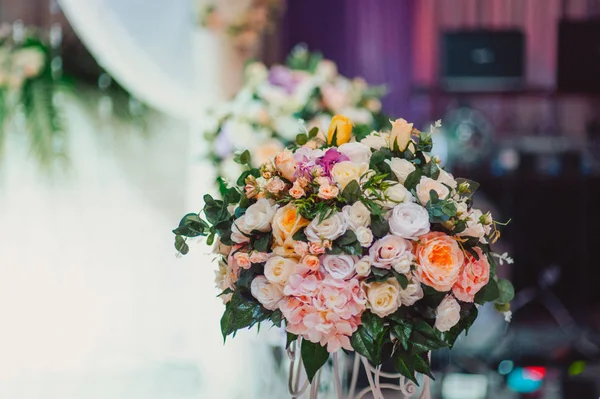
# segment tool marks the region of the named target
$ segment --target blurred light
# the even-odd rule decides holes
[[[522,368],[516,368],[508,375],[507,382],[508,387],[512,390],[519,393],[531,393],[535,392],[541,388],[543,384],[543,377],[540,379],[536,377],[540,377],[540,370],[536,370],[538,374],[533,373],[529,370]],[[543,369],[543,373],[545,376],[545,369]]]
[[[569,367],[568,372],[570,376],[575,376],[580,374],[585,370],[586,366],[586,362],[582,361],[574,361]]]
[[[546,374],[546,368],[544,367],[540,367],[528,366],[530,367],[525,367],[525,372],[531,380],[541,381],[545,378]]]
[[[442,385],[442,397],[445,399],[484,399],[487,395],[488,378],[484,375],[464,374],[449,374],[444,379]]]
[[[506,148],[501,151],[498,157],[498,160],[500,164],[505,170],[510,171],[516,170],[518,168],[520,161],[520,157],[518,152],[513,148]]]
[[[514,368],[514,362],[510,360],[503,360],[498,366],[498,373],[502,375],[506,375],[510,373]]]

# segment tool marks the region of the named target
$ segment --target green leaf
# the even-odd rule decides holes
[[[307,135],[303,133],[301,133],[296,136],[296,143],[299,145],[303,145],[307,143],[308,141],[309,140]]]
[[[298,338],[299,337],[295,334],[288,332],[286,334],[286,344],[285,348],[288,349],[292,342],[296,341]]]
[[[431,372],[431,368],[428,353],[426,352],[421,353],[417,352],[413,354],[415,370],[417,372],[429,376],[431,379],[436,380]]]
[[[391,324],[391,331],[394,336],[398,339],[404,349],[408,351],[408,346],[413,328],[412,324],[408,323],[403,320],[396,319],[394,323]]]
[[[475,296],[475,303],[482,304],[486,302],[490,302],[494,301],[498,299],[500,295],[499,287],[496,281],[493,278],[489,280],[488,284],[481,289]]]
[[[416,187],[420,180],[422,175],[421,171],[417,168],[417,169],[409,174],[406,179],[404,183],[404,185],[409,191],[412,190],[416,189]]]
[[[479,183],[468,179],[460,178],[456,178],[457,186],[460,190],[461,183],[468,183],[469,186],[468,191],[464,192],[459,191],[459,194],[464,198],[471,198],[475,193],[479,187],[480,185]]]
[[[356,241],[348,245],[344,245],[340,247],[344,253],[351,255],[360,256],[361,256],[363,252],[363,248],[359,242],[357,241]]]
[[[445,200],[441,202],[441,209],[444,214],[450,217],[456,216],[457,210],[456,204],[450,201]]]
[[[247,150],[246,150],[240,155],[239,160],[242,165],[248,165],[248,167],[251,163],[251,155],[249,151]]]
[[[387,269],[384,269],[376,267],[371,267],[371,270],[374,276],[381,279],[385,280],[385,279],[389,278],[389,272],[391,272]]]
[[[344,234],[335,241],[337,245],[343,246],[350,245],[358,241],[355,233],[352,230],[348,229]]]
[[[351,337],[351,343],[356,352],[364,356],[375,365],[379,365],[382,360],[382,350],[387,329],[385,327],[383,319],[382,319],[368,311],[365,311],[362,316],[362,323]]]
[[[408,285],[409,281],[406,275],[399,273],[392,269],[392,273],[399,283],[402,288],[402,289],[406,289]]]
[[[417,384],[418,384],[415,374],[415,369],[414,358],[413,354],[401,348],[399,348],[394,354],[394,366],[397,372]]]
[[[225,204],[236,204],[240,201],[241,195],[236,189],[232,188],[230,188],[226,193],[224,196],[223,200]]]
[[[206,235],[209,225],[199,217],[199,215],[195,213],[189,213],[184,216],[181,220],[178,227],[172,231],[174,234],[183,236],[188,237],[194,237]]]
[[[499,291],[499,298],[495,301],[500,304],[508,304],[514,297],[515,293],[514,288],[511,282],[505,279],[499,279],[497,284]]]
[[[256,250],[260,252],[267,252],[269,248],[272,236],[269,234],[267,234],[257,239],[252,243],[252,247]]]
[[[212,246],[214,243],[215,237],[215,233],[211,233],[207,238],[206,243],[208,244],[206,245]]]
[[[178,235],[176,235],[175,240],[175,247],[177,251],[183,255],[186,255],[189,251],[189,247],[186,242],[186,241],[182,236]]]
[[[389,233],[389,225],[387,221],[383,218],[380,217],[376,215],[371,215],[371,229],[375,237],[379,238],[383,237]]]
[[[339,146],[337,144],[337,126],[336,126],[333,133],[331,142],[331,146],[335,147]]]
[[[355,180],[353,180],[347,184],[342,193],[342,196],[344,199],[348,204],[352,204],[358,201],[361,192],[359,183]]]
[[[251,270],[241,269],[239,273],[239,276],[235,284],[236,288],[245,288],[249,290],[251,285],[252,280],[255,278],[255,274],[250,271]]]
[[[281,324],[283,320],[283,316],[281,311],[280,310],[276,310],[270,315],[270,319],[273,324],[278,327],[281,327]]]
[[[292,236],[293,240],[298,241],[308,242],[308,240],[304,232],[304,229],[300,229]]]
[[[440,170],[436,162],[432,160],[431,160],[423,167],[422,172],[425,176],[429,177],[435,180],[439,177],[440,171]]]
[[[411,336],[411,341],[415,349],[421,351],[426,352],[437,349],[439,349],[449,346],[428,323],[423,320],[419,320],[414,326],[412,335]]]
[[[468,332],[469,329],[472,325],[478,316],[478,312],[477,307],[472,304],[468,304],[461,307],[460,320],[457,324],[448,331],[443,333],[444,339],[451,349],[453,347],[458,337],[464,331]]]
[[[224,340],[225,340],[228,335],[233,334],[238,330],[244,328],[250,328],[254,325],[268,318],[271,313],[261,306],[262,305],[253,299],[248,298],[242,295],[239,291],[235,291],[232,296],[231,300],[226,304],[226,308],[221,320],[221,330]]]
[[[318,127],[314,127],[309,131],[308,136],[311,140],[312,139],[318,136],[319,128]]]
[[[313,343],[305,339],[301,343],[301,354],[305,369],[308,379],[312,382],[313,378],[320,368],[327,362],[329,355],[326,348],[317,343]]]

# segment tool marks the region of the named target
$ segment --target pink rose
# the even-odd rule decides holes
[[[387,235],[373,244],[369,251],[369,255],[372,260],[372,266],[387,269],[394,267],[398,263],[402,262],[402,265],[406,263],[407,258],[411,261],[413,257],[411,252],[412,250],[412,246],[411,242],[400,237],[391,235]]]
[[[351,277],[355,274],[354,266],[358,258],[348,255],[327,255],[320,258],[324,268],[333,278],[341,280],[347,279]]]
[[[315,255],[320,255],[325,253],[326,249],[322,243],[316,242],[311,242],[308,244],[310,253],[314,254]]]
[[[238,266],[244,269],[249,269],[251,265],[250,257],[248,253],[240,252],[236,252],[233,256]]]
[[[270,193],[276,194],[283,190],[285,187],[285,183],[280,178],[276,177],[275,177],[267,183],[266,188]]]
[[[314,272],[319,270],[321,263],[318,257],[313,255],[305,255],[301,260],[301,264],[307,267],[309,270]]]
[[[283,177],[292,182],[296,181],[295,174],[298,166],[294,158],[293,153],[287,149],[277,154],[275,158],[275,165]]]
[[[253,251],[250,256],[250,262],[253,263],[261,263],[266,262],[266,261],[268,258],[268,254],[264,252]]]
[[[294,251],[298,256],[302,257],[308,253],[308,245],[306,242],[300,241],[296,241],[294,244]]]
[[[319,188],[318,196],[323,199],[327,200],[335,198],[339,195],[339,190],[337,186],[326,184],[328,185],[321,185]]]
[[[417,264],[416,275],[420,282],[441,292],[450,291],[458,279],[462,267],[464,262],[464,255],[456,240],[444,233],[438,232],[432,232],[420,237],[416,250]]]
[[[479,247],[474,247],[475,252],[479,255],[479,260],[475,259],[471,254],[466,254],[463,267],[457,281],[453,286],[452,291],[456,298],[465,302],[474,302],[474,295],[481,290],[484,286],[488,284],[490,275],[490,266],[486,257]]]

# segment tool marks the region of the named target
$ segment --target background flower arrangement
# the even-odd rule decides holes
[[[54,78],[51,63],[52,56],[50,47],[34,29],[25,28],[19,22],[11,25],[5,25],[0,28],[0,146],[3,142],[6,130],[6,124],[15,121],[18,129],[22,129],[29,137],[31,150],[42,166],[47,166],[57,159],[65,157],[65,132],[60,111],[56,104],[55,94],[60,83]]]
[[[499,311],[508,312],[514,291],[510,282],[497,277],[495,257],[507,261],[507,256],[494,254],[490,246],[500,235],[492,215],[472,207],[472,197],[478,187],[478,183],[465,179],[456,179],[442,168],[436,158],[427,155],[432,149],[431,134],[419,132],[403,119],[393,120],[391,130],[364,134],[355,131],[349,118],[335,115],[326,134],[317,127],[296,136],[296,142],[257,167],[252,153],[247,150],[236,158],[245,169],[236,182],[226,189],[222,201],[206,194],[203,212],[185,215],[175,230],[175,248],[184,255],[189,251],[187,238],[206,236],[209,244],[214,244],[219,261],[216,282],[226,307],[220,323],[223,336],[235,335],[235,331],[268,321],[287,330],[287,345],[301,336],[301,354],[307,375],[311,380],[332,353],[341,349],[354,350],[376,365],[391,361],[399,373],[416,382],[415,373],[431,375],[428,352],[453,345],[460,333],[468,330],[478,315],[478,305],[494,301]]]
[[[292,51],[285,65],[276,65],[268,69],[264,64],[256,62],[248,64],[245,70],[245,84],[232,100],[215,111],[213,122],[206,135],[212,147],[211,156],[220,169],[220,174],[227,180],[235,180],[241,171],[235,157],[235,151],[249,150],[252,154],[253,167],[258,167],[265,161],[294,141],[299,132],[307,133],[314,125],[326,130],[334,114],[341,113],[350,116],[355,124],[355,133],[359,138],[388,125],[388,119],[381,111],[380,99],[385,92],[384,87],[370,87],[362,78],[348,79],[338,73],[336,64],[315,53],[310,53],[305,47],[299,46]]]

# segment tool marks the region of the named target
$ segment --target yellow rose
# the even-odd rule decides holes
[[[413,124],[408,122],[404,119],[401,118],[394,121],[390,121],[392,125],[392,129],[390,133],[390,139],[389,144],[392,151],[395,147],[396,142],[400,151],[404,151],[407,147],[411,140],[411,135],[413,128]]]
[[[368,163],[357,163],[349,161],[343,161],[335,164],[331,171],[331,175],[342,191],[346,186],[349,183],[353,180],[359,181],[360,177],[368,171],[369,167]]]
[[[389,278],[387,281],[379,282],[363,283],[362,288],[367,298],[367,306],[371,311],[373,313],[382,318],[394,313],[401,306],[400,293],[400,286],[398,282],[395,278]]]
[[[336,145],[338,146],[349,142],[351,138],[352,134],[352,129],[353,125],[350,119],[344,116],[340,115],[335,115],[332,119],[328,131],[328,136],[327,143],[331,145],[333,141],[334,132],[336,136]]]
[[[310,222],[298,213],[295,206],[291,203],[278,209],[274,216],[272,223],[272,231],[274,239],[273,246],[273,252],[281,256],[295,256],[294,247],[295,242],[292,236],[302,228],[307,226]]]

